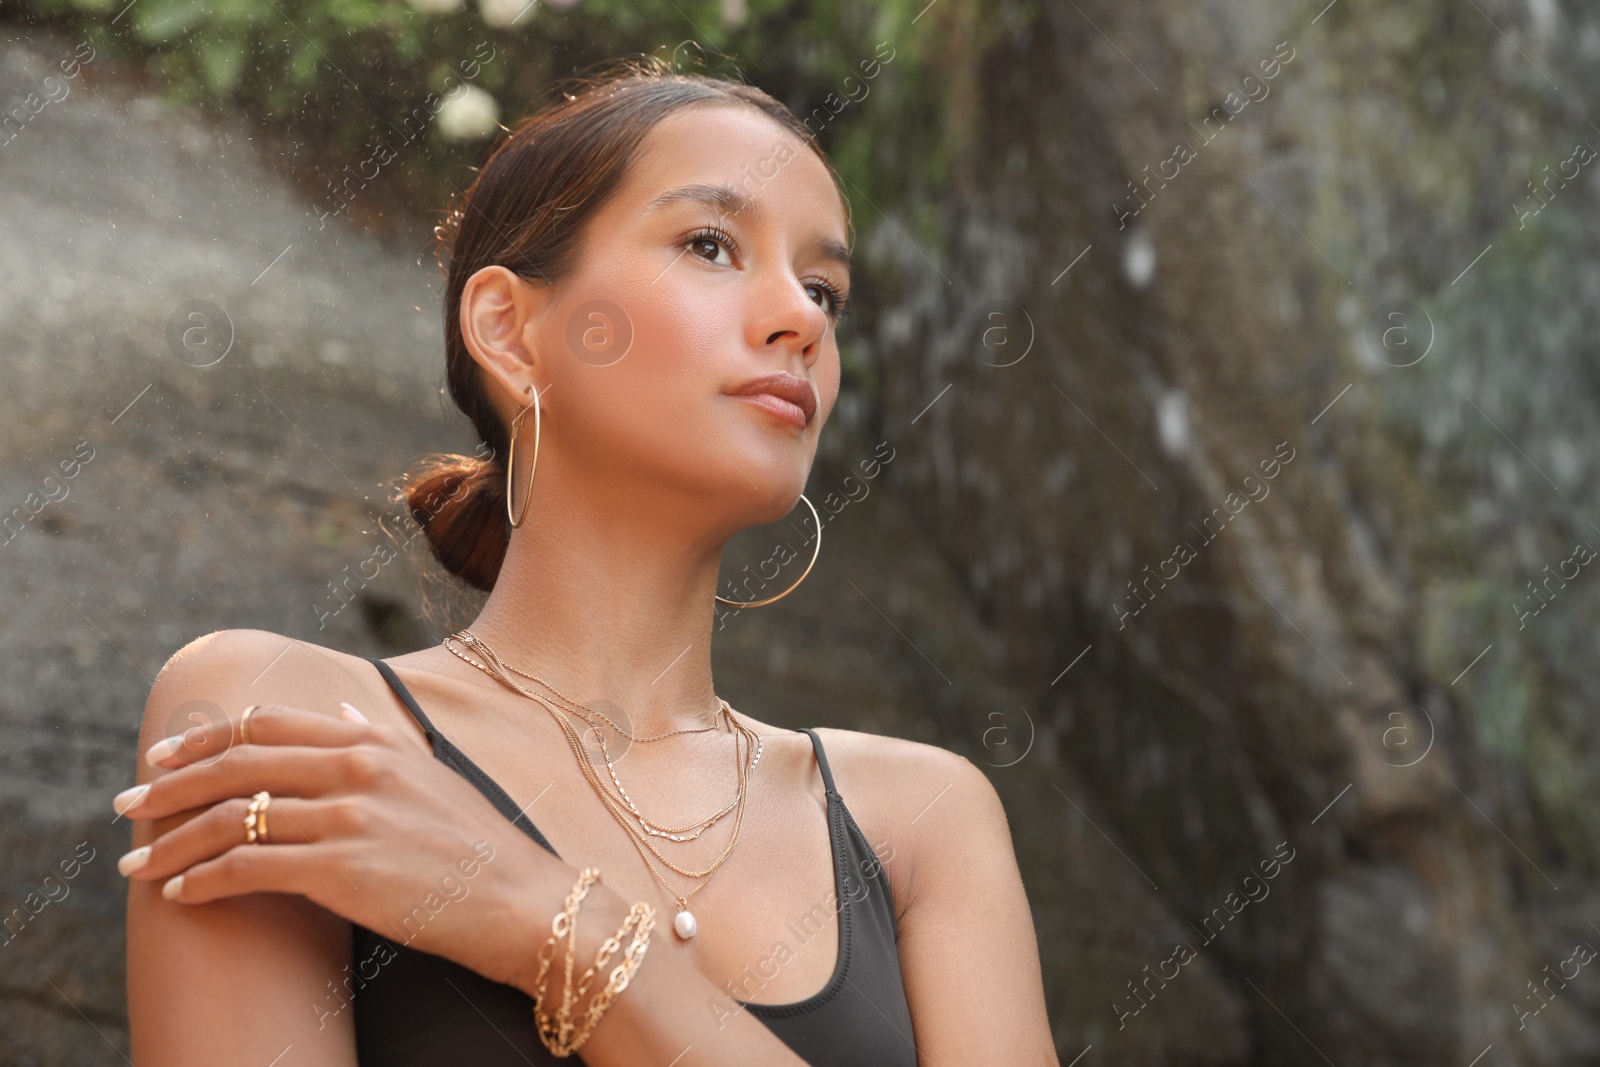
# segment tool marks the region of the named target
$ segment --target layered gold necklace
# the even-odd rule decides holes
[[[464,628],[445,640],[444,647],[453,654],[545,707],[562,729],[586,779],[596,790],[606,807],[626,831],[649,871],[671,896],[679,909],[672,925],[679,938],[688,939],[696,934],[699,922],[688,908],[688,899],[706,885],[736,847],[741,831],[749,780],[762,755],[762,737],[739,721],[726,701],[721,699],[710,726],[675,730],[649,737],[636,737],[605,714],[563,695],[544,679],[507,665],[483,640]],[[607,746],[605,725],[631,742],[650,743],[681,734],[715,731],[725,719],[734,736],[738,787],[734,799],[710,816],[684,827],[668,827],[648,818],[638,809],[622,785]],[[736,813],[731,838],[719,858],[706,870],[688,870],[673,863],[656,848],[652,836],[679,842],[695,839],[730,812]],[[582,719],[595,733],[615,793],[604,781],[568,715]],[[678,894],[652,864],[651,855],[669,869],[698,882],[686,892]],[[558,707],[542,694],[527,689],[510,676],[515,673],[548,689],[563,706]],[[454,648],[453,640],[481,656],[482,662]]]

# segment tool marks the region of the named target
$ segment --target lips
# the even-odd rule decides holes
[[[781,417],[793,418],[797,414],[803,417],[802,427],[811,423],[815,417],[817,404],[816,396],[809,382],[805,379],[789,373],[779,372],[748,381],[737,388],[729,391],[732,396],[749,397]]]

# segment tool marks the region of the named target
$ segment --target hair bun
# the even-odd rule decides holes
[[[433,556],[444,568],[472,586],[486,592],[492,589],[509,544],[510,524],[505,512],[504,467],[494,459],[448,454],[428,457],[418,463],[407,476],[404,490],[407,508],[427,537]]]

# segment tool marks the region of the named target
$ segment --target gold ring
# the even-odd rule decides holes
[[[248,722],[250,715],[261,705],[253,704],[244,710],[241,717],[240,724],[240,734],[241,742],[246,744],[250,743],[248,733]]]
[[[268,843],[268,835],[266,817],[272,799],[268,791],[261,791],[254,795],[250,800],[244,822],[247,843],[254,844]]]

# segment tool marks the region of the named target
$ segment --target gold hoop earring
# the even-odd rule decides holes
[[[801,583],[810,572],[819,556],[822,524],[817,509],[802,492],[800,498],[810,509],[816,522],[817,528],[816,540],[812,557],[805,570],[796,581],[781,593],[765,599],[747,602],[740,602],[727,599],[720,595],[715,595],[715,601],[738,608],[757,607],[772,603],[788,595]]]
[[[507,515],[513,529],[520,527],[531,499],[531,493],[537,464],[541,426],[541,416],[538,405],[538,394],[530,384],[526,390],[534,393],[534,399],[516,415],[512,421],[507,463],[506,497]],[[527,489],[521,514],[512,516],[513,481],[515,449],[522,422],[530,407],[535,413],[535,432],[533,460],[529,473]]]

